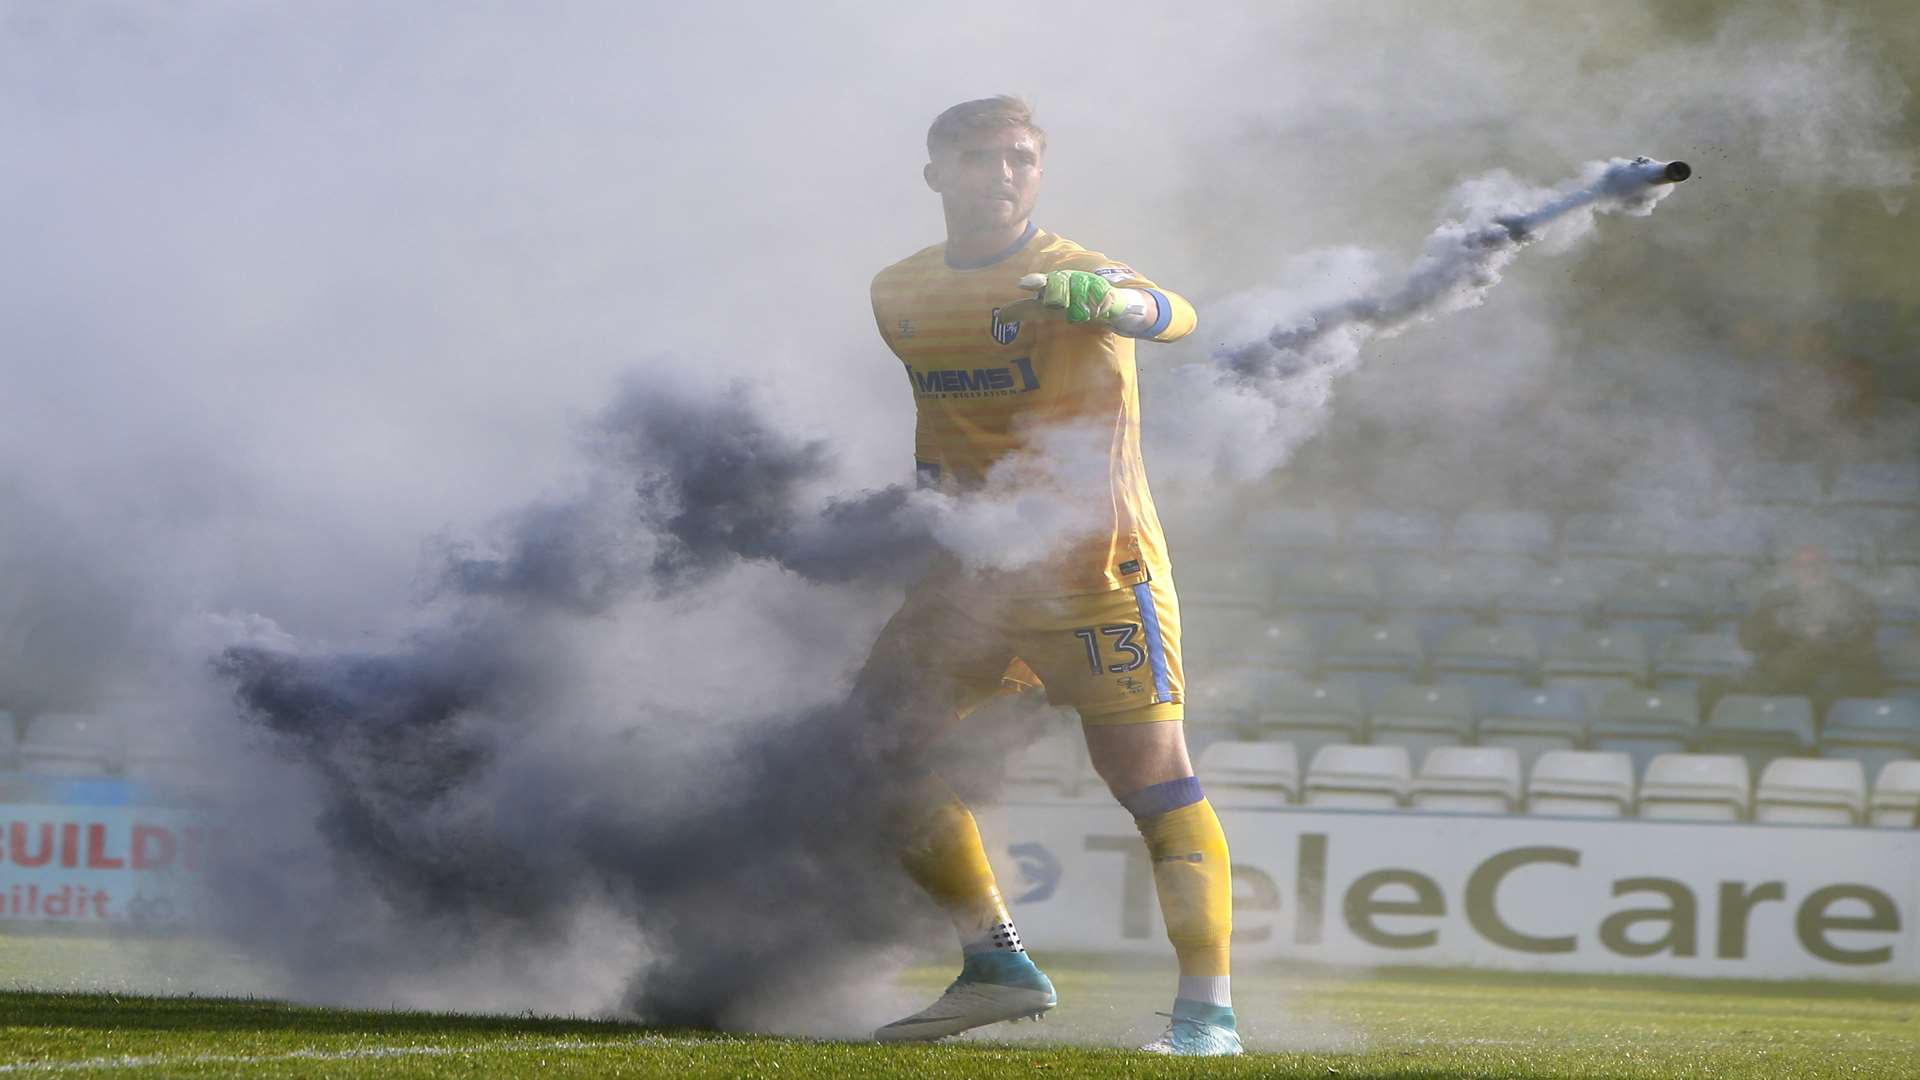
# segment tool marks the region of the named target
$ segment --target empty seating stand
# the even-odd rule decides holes
[[[1326,681],[1354,685],[1368,701],[1388,687],[1412,680],[1420,675],[1424,664],[1422,648],[1417,630],[1408,622],[1391,622],[1376,624],[1361,624],[1344,627],[1329,642],[1321,661],[1321,670]]]
[[[1811,508],[1819,505],[1824,499],[1823,484],[1819,464],[1809,461],[1742,461],[1728,469],[1725,486],[1729,502],[1757,506],[1793,506]]]
[[[1247,517],[1243,531],[1247,545],[1261,552],[1285,555],[1310,554],[1324,556],[1340,550],[1338,520],[1333,510],[1310,508],[1283,508],[1256,512]]]
[[[1894,827],[1905,828],[1920,827],[1920,761],[1898,761],[1885,764],[1876,776],[1871,798],[1870,811],[1871,824],[1877,827]]]
[[[1647,767],[1640,786],[1638,813],[1644,819],[1707,821],[1740,821],[1748,817],[1751,801],[1751,780],[1746,761],[1737,755],[1675,753],[1657,755]]]
[[[1912,636],[1882,645],[1879,651],[1891,692],[1894,696],[1906,698],[1920,698],[1920,636]]]
[[[1443,635],[1434,649],[1431,664],[1436,681],[1469,688],[1480,711],[1488,712],[1511,691],[1525,687],[1532,679],[1539,660],[1538,645],[1527,627],[1481,626],[1459,626]]]
[[[1345,809],[1390,810],[1399,808],[1406,801],[1411,777],[1410,757],[1402,746],[1379,746],[1329,745],[1319,748],[1311,759],[1305,784],[1305,801],[1308,806]]]
[[[1078,793],[1092,776],[1091,767],[1087,762],[1083,741],[1073,733],[1061,732],[1043,736],[1007,757],[1003,775],[1002,797],[1014,800],[1039,798],[1050,799]]]
[[[1920,701],[1901,699],[1842,699],[1830,705],[1820,737],[1822,756],[1855,759],[1871,774],[1887,763],[1912,758],[1920,749]]]
[[[1661,647],[1654,667],[1653,678],[1655,688],[1663,690],[1681,690],[1704,696],[1716,694],[1750,666],[1751,658],[1732,635],[1717,633],[1684,633],[1668,638]]]
[[[1541,754],[1534,764],[1527,785],[1527,812],[1536,816],[1625,817],[1633,811],[1635,796],[1635,780],[1632,762],[1626,753],[1554,750]]]
[[[1866,774],[1857,760],[1780,758],[1768,764],[1761,774],[1754,799],[1754,819],[1759,822],[1822,825],[1858,825],[1865,819],[1867,801]]]
[[[1449,812],[1505,814],[1518,810],[1521,797],[1521,775],[1519,757],[1512,749],[1497,747],[1443,747],[1429,750],[1411,786],[1411,803],[1416,809]]]
[[[1211,744],[1200,755],[1194,771],[1202,779],[1211,801],[1220,806],[1279,806],[1297,802],[1300,796],[1301,780],[1298,758],[1294,744],[1282,741],[1227,741]]]
[[[1647,651],[1639,635],[1627,630],[1586,630],[1564,634],[1549,644],[1542,665],[1542,680],[1548,686],[1563,686],[1593,692],[1636,687],[1646,682],[1648,671]]]
[[[1359,743],[1363,736],[1366,712],[1358,692],[1354,687],[1337,684],[1308,684],[1281,682],[1273,685],[1247,725],[1248,731],[1265,739],[1280,739],[1292,742],[1301,756],[1310,760],[1318,748],[1329,745]]]
[[[1716,702],[1705,725],[1698,731],[1695,746],[1702,751],[1736,753],[1745,757],[1756,772],[1774,758],[1789,756],[1811,756],[1815,743],[1812,703],[1803,697],[1731,694]]]
[[[1692,747],[1699,725],[1700,706],[1694,695],[1681,691],[1646,691],[1630,689],[1615,689],[1602,694],[1590,714],[1588,727],[1590,744],[1594,749],[1621,751],[1632,757],[1637,768],[1644,768],[1654,757],[1664,753],[1683,753]]]
[[[1578,629],[1596,614],[1600,597],[1618,575],[1590,568],[1538,566],[1529,568],[1523,576],[1502,585],[1495,594],[1496,617],[1502,626],[1527,626],[1541,642]]]
[[[1577,750],[1586,743],[1586,698],[1583,692],[1562,688],[1533,688],[1510,691],[1501,696],[1478,722],[1478,742],[1483,745],[1507,747],[1516,751],[1524,767],[1531,768],[1537,758],[1547,751]]]
[[[1433,512],[1363,509],[1351,513],[1347,519],[1343,542],[1345,550],[1371,555],[1444,552],[1450,544],[1447,518]]]
[[[1491,615],[1491,592],[1478,581],[1447,563],[1423,556],[1408,554],[1395,557],[1376,572],[1382,608],[1414,621],[1426,642],[1433,643],[1448,631]]]
[[[1343,628],[1373,618],[1379,611],[1379,592],[1373,569],[1357,562],[1303,559],[1286,561],[1279,569],[1274,587],[1274,602],[1281,612],[1310,621],[1322,639],[1326,640]]]
[[[1908,461],[1850,463],[1839,466],[1835,473],[1829,501],[1836,506],[1862,506],[1920,510],[1920,462]]]
[[[1436,747],[1461,746],[1471,741],[1476,711],[1472,696],[1466,688],[1454,686],[1403,684],[1385,689],[1373,703],[1369,735],[1374,743],[1404,746],[1413,755]]]
[[[1313,628],[1303,621],[1283,618],[1251,608],[1199,607],[1187,606],[1183,613],[1183,658],[1189,667],[1200,670],[1215,666],[1258,666],[1300,677],[1310,676],[1315,669],[1318,647]]]
[[[1873,601],[1879,618],[1879,639],[1884,645],[1911,636],[1920,629],[1920,566],[1887,566],[1878,573],[1857,582]]]
[[[1603,597],[1600,606],[1601,619],[1609,627],[1630,630],[1640,635],[1650,649],[1657,649],[1669,636],[1701,629],[1713,618],[1716,608],[1712,600],[1694,579],[1677,573],[1649,572],[1634,575]]]
[[[1473,511],[1460,514],[1455,520],[1452,536],[1452,550],[1459,556],[1491,555],[1524,557],[1543,561],[1552,558],[1554,551],[1553,522],[1547,514],[1531,511]]]
[[[1263,609],[1271,604],[1277,584],[1278,573],[1273,564],[1264,558],[1192,559],[1182,563],[1178,580],[1179,597],[1183,607],[1234,607]]]
[[[103,716],[73,713],[52,713],[39,715],[30,722],[18,748],[19,767],[25,772],[49,775],[82,776],[104,776],[119,772],[122,762],[123,739],[117,724]]]

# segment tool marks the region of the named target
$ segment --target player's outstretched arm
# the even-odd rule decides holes
[[[1192,307],[1182,298],[1155,288],[1116,287],[1100,275],[1086,270],[1067,269],[1027,275],[1019,281],[1019,287],[1037,292],[1035,299],[1020,301],[1002,310],[1000,317],[1004,323],[1028,318],[1061,320],[1077,324],[1101,324],[1125,336],[1172,342],[1190,332],[1196,322]]]

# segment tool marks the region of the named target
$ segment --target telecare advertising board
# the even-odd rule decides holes
[[[1577,972],[1649,973],[1721,977],[1920,980],[1915,919],[1920,909],[1920,831],[1911,830],[1288,809],[1239,809],[1221,808],[1233,858],[1237,957],[1295,957],[1336,964],[1420,964]],[[1016,919],[1031,946],[1091,951],[1166,951],[1148,857],[1130,818],[1111,803],[1013,803],[982,815]]]

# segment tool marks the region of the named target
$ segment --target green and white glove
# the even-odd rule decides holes
[[[1045,273],[1028,274],[1019,280],[1018,287],[1038,293],[1035,299],[1023,300],[1002,309],[999,317],[1002,322],[1015,322],[1023,319],[1064,320],[1077,324],[1096,322],[1106,324],[1123,333],[1135,333],[1152,323],[1156,308],[1151,298],[1139,290],[1115,287],[1099,275],[1083,270],[1055,270]]]

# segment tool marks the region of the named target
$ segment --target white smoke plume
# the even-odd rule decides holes
[[[1289,292],[1267,292],[1231,298],[1222,305],[1240,310],[1229,318],[1241,324],[1264,317],[1280,319],[1262,336],[1218,349],[1212,364],[1191,364],[1174,372],[1162,407],[1176,411],[1176,428],[1193,434],[1174,456],[1201,469],[1180,474],[1179,482],[1204,483],[1208,473],[1244,483],[1259,480],[1284,464],[1300,444],[1320,431],[1335,381],[1353,369],[1370,340],[1395,336],[1422,322],[1481,305],[1522,250],[1534,244],[1562,254],[1593,233],[1598,215],[1618,213],[1644,218],[1674,189],[1659,164],[1640,158],[1589,162],[1576,178],[1550,189],[1533,188],[1504,171],[1461,183],[1456,192],[1461,211],[1429,234],[1420,257],[1398,284],[1382,289],[1376,281],[1375,259],[1360,251],[1340,250],[1301,257],[1300,266],[1316,278]]]

